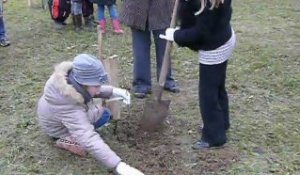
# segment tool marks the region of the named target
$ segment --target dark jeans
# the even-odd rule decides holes
[[[0,40],[2,40],[6,39],[6,33],[5,28],[4,21],[3,17],[0,17]]]
[[[88,0],[83,0],[82,3],[82,9],[83,17],[88,17],[93,16],[94,10],[93,3]]]
[[[202,119],[203,121],[202,139],[210,144],[210,146],[220,146],[226,143],[226,131],[230,125],[229,121],[228,96],[225,87],[226,73],[227,65],[227,61],[221,64],[213,65],[208,65],[200,64],[199,67],[199,101]]]
[[[2,40],[6,39],[6,34],[4,22],[3,13],[3,3],[1,0],[0,5],[0,40]]]
[[[160,33],[164,35],[165,29],[149,31],[150,30],[144,30],[146,31],[131,28],[132,35],[133,51],[134,62],[133,75],[133,83],[132,83],[134,88],[138,86],[145,88],[150,91],[151,87],[151,63],[150,59],[151,45],[151,32],[154,38],[156,57],[156,75],[158,81],[161,68],[165,50],[166,44],[165,40],[159,38]],[[175,82],[172,77],[171,68],[171,64],[170,64],[165,84],[165,87],[171,87],[175,86]]]

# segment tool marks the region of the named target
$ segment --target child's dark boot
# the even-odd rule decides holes
[[[92,16],[88,16],[90,17],[84,17],[85,26],[88,31],[93,31],[94,29],[94,25],[93,21]]]

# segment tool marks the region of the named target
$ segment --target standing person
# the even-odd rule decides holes
[[[91,0],[92,2],[97,3],[98,23],[99,22],[100,31],[103,35],[106,31],[106,27],[105,10],[105,5],[108,8],[114,33],[117,34],[123,34],[124,32],[120,27],[120,26],[118,18],[118,14],[115,6],[116,2],[116,0]]]
[[[82,30],[82,1],[84,0],[71,0],[71,7],[72,19],[75,31],[78,31]]]
[[[221,146],[226,143],[226,132],[230,126],[229,117],[228,96],[225,87],[226,72],[227,66],[227,61],[232,54],[236,40],[234,32],[231,27],[230,23],[232,11],[231,4],[231,0],[180,0],[179,9],[179,19],[181,24],[180,29],[176,28],[168,28],[165,33],[165,35],[161,35],[160,37],[170,41],[174,41],[180,46],[187,47],[195,51],[198,51],[199,67],[199,101],[202,119],[203,121],[202,138],[193,145],[193,149],[200,149]]]
[[[10,45],[10,41],[7,39],[5,27],[3,13],[3,4],[7,2],[7,0],[0,0],[0,46],[2,47],[6,47]]]
[[[120,21],[125,24],[131,28],[132,39],[133,55],[134,58],[132,90],[133,90],[135,96],[139,98],[144,98],[146,94],[151,93],[151,70],[150,66],[151,38],[152,33],[155,45],[156,59],[156,77],[158,81],[161,68],[165,50],[166,45],[166,41],[159,38],[159,35],[164,33],[165,30],[170,24],[174,4],[174,0],[142,0],[138,1],[134,0],[123,0],[122,8],[120,15]],[[171,69],[171,64],[170,64],[165,84],[164,89],[177,94],[180,90],[176,85],[175,81],[172,76]]]
[[[113,169],[119,174],[124,175],[144,175],[140,171],[122,162],[120,157],[116,155],[103,140],[95,130],[107,123],[110,117],[109,110],[93,103],[92,97],[108,98],[113,97],[121,98],[124,104],[130,104],[130,94],[126,90],[106,85],[108,80],[108,76],[101,62],[96,57],[86,54],[80,54],[74,58],[73,62],[65,61],[56,66],[54,72],[45,84],[43,94],[38,102],[37,112],[39,124],[41,128],[45,133],[56,141],[56,146],[78,155],[83,156],[88,152],[97,160],[103,164],[108,168]]]

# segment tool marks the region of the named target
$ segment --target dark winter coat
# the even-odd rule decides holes
[[[231,4],[231,0],[225,0],[224,4],[220,4],[219,7],[212,10],[209,9],[211,5],[208,0],[206,6],[203,12],[195,17],[194,13],[200,9],[200,0],[190,0],[188,1],[184,0],[180,0],[179,5],[179,19],[181,28],[174,33],[174,39],[176,43],[180,46],[188,47],[193,50],[213,50],[219,47],[225,43],[231,38],[232,32],[230,23],[232,11]]]
[[[116,3],[116,0],[90,0],[90,2],[95,3],[102,5],[112,5]]]
[[[122,23],[130,27],[137,29],[144,30],[148,29],[151,30],[155,30],[164,29],[168,27],[169,27],[171,19],[174,4],[175,0],[123,0],[123,2],[119,18]]]

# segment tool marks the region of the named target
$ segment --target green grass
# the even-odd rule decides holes
[[[227,85],[230,98],[231,121],[232,126],[228,134],[229,141],[225,148],[200,152],[191,151],[191,145],[199,136],[196,131],[200,118],[197,100],[198,66],[196,54],[185,48],[174,47],[173,54],[174,75],[182,89],[181,93],[177,95],[166,94],[164,98],[172,99],[171,112],[171,125],[160,134],[149,135],[135,134],[135,125],[143,110],[144,100],[133,99],[133,105],[130,111],[126,108],[122,115],[128,119],[128,123],[123,121],[115,123],[100,131],[101,135],[116,152],[128,163],[142,170],[147,174],[182,174],[186,175],[195,174],[300,174],[300,60],[300,0],[272,1],[244,0],[234,2],[233,7],[234,11],[232,24],[237,36],[237,46],[228,66]],[[76,54],[84,52],[96,54],[96,33],[90,32],[75,33],[70,24],[63,33],[54,33],[48,11],[39,8],[40,1],[36,0],[33,8],[26,8],[26,1],[9,1],[5,6],[5,13],[8,35],[13,44],[7,48],[0,48],[0,174],[108,174],[106,170],[90,156],[86,158],[80,158],[54,148],[51,140],[46,137],[39,129],[36,121],[35,108],[36,102],[42,91],[45,82],[52,72],[55,64],[65,60],[71,60]],[[124,27],[126,36],[118,36],[108,33],[104,39],[104,51],[105,57],[118,55],[122,75],[120,79],[122,87],[130,88],[132,77],[132,56],[130,30]]]

